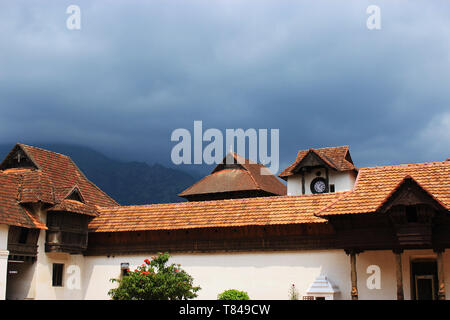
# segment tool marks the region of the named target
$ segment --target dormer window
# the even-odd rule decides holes
[[[65,199],[72,200],[84,203],[84,200],[78,188],[75,187],[69,194]]]
[[[0,170],[3,170],[15,168],[24,168],[37,169],[36,165],[22,148],[18,143],[11,151],[8,155],[0,165]]]

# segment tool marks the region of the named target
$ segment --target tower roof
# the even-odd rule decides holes
[[[286,195],[286,186],[273,175],[264,165],[250,161],[231,151],[215,168],[210,174],[199,181],[179,194],[180,196],[188,199],[196,195],[221,194],[246,191],[262,192],[271,195]]]
[[[278,176],[285,179],[289,176],[295,174],[299,168],[303,166],[308,165],[308,161],[312,158],[320,162],[324,165],[334,170],[339,171],[347,171],[352,170],[357,171],[356,167],[353,163],[349,150],[349,146],[341,146],[337,147],[316,148],[318,149],[311,148],[307,150],[300,150],[297,155],[296,160]]]

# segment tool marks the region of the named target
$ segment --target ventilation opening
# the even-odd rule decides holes
[[[19,236],[19,241],[18,239],[19,244],[26,244],[27,242],[28,235],[29,231],[27,228],[21,228]]]
[[[413,206],[410,206],[406,207],[406,216],[408,223],[414,223],[418,222],[417,208]]]
[[[66,198],[66,199],[73,200],[84,203],[84,201],[78,189],[76,187]]]

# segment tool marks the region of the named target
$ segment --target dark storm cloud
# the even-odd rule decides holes
[[[0,12],[0,95],[2,113],[0,131],[1,142],[70,142],[88,145],[113,155],[129,153],[125,159],[170,161],[170,133],[177,128],[193,129],[193,120],[202,120],[204,128],[280,128],[281,169],[294,159],[298,149],[349,144],[358,166],[441,160],[449,156],[450,105],[449,4],[445,1],[426,2],[388,1],[228,1],[166,1],[43,1],[31,4],[27,1],[5,1]],[[66,9],[72,3],[81,7],[82,30],[72,32],[66,28]],[[382,30],[371,31],[366,28],[366,9],[372,3],[381,7]]]

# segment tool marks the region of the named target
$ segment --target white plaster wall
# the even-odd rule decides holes
[[[308,287],[320,274],[326,275],[332,284],[338,287],[340,292],[334,297],[338,299],[350,299],[351,284],[350,275],[350,260],[343,250],[307,250],[299,251],[224,253],[173,254],[169,263],[179,263],[194,279],[194,284],[201,286],[198,299],[216,300],[218,293],[231,288],[247,291],[251,299],[288,300],[290,285],[295,284],[301,296],[305,295]],[[107,292],[116,285],[109,280],[121,277],[120,263],[129,263],[132,270],[155,254],[107,256],[91,256],[45,253],[45,231],[41,231],[38,250],[38,261],[30,268],[22,273],[23,279],[14,283],[14,290],[9,290],[12,299],[110,299]],[[366,251],[358,254],[356,259],[359,296],[360,300],[396,299],[396,287],[395,256],[391,250],[383,251]],[[436,257],[432,250],[406,250],[402,256],[405,299],[411,299],[410,261],[417,258]],[[52,287],[52,263],[64,263],[63,287]],[[380,269],[380,289],[369,289],[366,282],[373,273],[368,272],[368,267],[376,264]],[[450,254],[447,250],[443,255],[446,278],[446,297],[450,300]],[[72,267],[72,275],[68,272]],[[5,233],[4,227],[1,234]]]
[[[174,254],[169,262],[178,263],[194,278],[194,283],[202,288],[198,293],[198,299],[215,300],[220,292],[232,288],[247,291],[251,299],[288,299],[290,286],[294,283],[298,289],[300,295],[304,295],[310,284],[321,274],[326,274],[330,281],[339,287],[341,291],[336,298],[341,299],[350,299],[350,282],[349,259],[342,250],[333,250],[331,251],[277,252],[255,253],[188,254]],[[138,265],[142,264],[144,259],[151,255],[133,256],[124,255],[112,257],[86,257],[84,281],[87,285],[85,299],[108,299],[107,292],[117,284],[110,283],[109,279],[120,277],[120,263],[126,262],[130,263],[130,269],[134,269]]]
[[[384,251],[365,251],[357,255],[356,260],[357,278],[357,282],[359,297],[360,300],[397,300],[396,282],[395,256],[393,252],[388,250]],[[379,267],[380,273],[380,288],[372,288],[368,283],[371,279],[372,271],[367,269],[371,266],[375,266]],[[348,269],[350,273],[350,263]]]
[[[51,299],[62,300],[83,299],[83,284],[81,280],[83,276],[84,264],[85,257],[82,255],[72,255],[65,253],[45,253],[45,231],[43,230],[40,235],[39,240],[38,256],[36,268],[33,279],[33,284],[29,293],[29,298],[38,299]],[[63,287],[53,287],[52,284],[53,264],[58,263],[64,264],[63,275]]]
[[[301,195],[302,193],[302,180],[301,175],[294,175],[287,178],[287,195]],[[305,186],[306,188],[306,184],[305,182]]]
[[[0,250],[7,250],[8,238],[9,226],[4,224],[0,224]]]
[[[332,284],[338,287],[339,292],[334,299],[350,299],[351,284],[350,275],[350,260],[343,250],[316,250],[298,252],[225,253],[215,254],[174,254],[169,262],[178,263],[194,278],[194,284],[203,287],[198,293],[198,299],[216,300],[218,293],[231,288],[247,291],[251,299],[268,299],[273,300],[288,299],[290,287],[294,282],[301,296],[305,295],[308,287],[320,273],[326,275]],[[364,300],[396,300],[396,281],[395,256],[391,250],[384,251],[365,251],[357,256],[357,275],[359,299]],[[149,258],[151,254],[135,256],[127,255],[111,257],[85,257],[85,268],[83,281],[86,283],[84,299],[109,299],[107,292],[116,285],[108,279],[120,277],[120,263],[125,262],[130,263],[130,269],[134,269],[138,265],[142,264],[145,258]],[[416,258],[437,256],[430,250],[409,250],[404,252],[402,256],[403,266],[403,278],[405,299],[410,299],[410,261]],[[373,273],[367,268],[374,265],[378,266],[380,271],[380,289],[368,287],[368,281]],[[446,298],[450,300],[450,253],[444,251],[444,264],[446,276]]]
[[[83,284],[81,281],[83,275],[84,263],[85,259],[83,255],[72,255],[64,253],[45,253],[45,245],[46,231],[41,229],[38,240],[38,249],[37,260],[32,264],[24,264],[13,267],[20,273],[9,278],[12,280],[8,285],[8,299],[14,300],[17,299],[49,299],[60,300],[83,299]],[[60,263],[64,264],[63,277],[63,287],[52,287],[53,263]],[[39,214],[41,221],[46,221],[46,213],[40,210]]]
[[[6,296],[7,280],[7,273],[8,259],[9,253],[7,249],[8,240],[8,236],[9,226],[4,224],[0,224],[0,300],[4,300]]]
[[[329,169],[329,184],[335,184],[335,192],[339,192],[348,191],[352,189],[354,185],[356,178],[356,174],[351,171],[339,172],[335,172]],[[287,177],[287,195],[302,195],[302,178],[300,174]],[[325,169],[316,169],[309,173],[305,173],[305,194],[312,194],[310,187],[311,182],[317,177],[316,172],[321,171],[321,177],[326,177]]]

